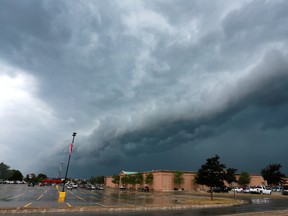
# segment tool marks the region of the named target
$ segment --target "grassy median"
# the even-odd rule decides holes
[[[198,199],[193,199],[181,200],[177,203],[185,204],[198,205],[211,205],[215,204],[230,205],[236,205],[241,204],[241,200],[238,200],[226,198],[215,198],[212,200],[209,198],[196,198]]]

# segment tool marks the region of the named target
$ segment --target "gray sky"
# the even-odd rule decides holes
[[[270,163],[281,163],[283,173],[288,174],[287,154],[288,150],[288,17],[288,0],[237,0],[233,1],[221,0],[212,1],[208,0],[86,0],[82,1],[60,0],[0,0],[0,7],[0,153],[0,160],[25,174],[32,172],[56,176],[61,162],[66,167],[68,156],[68,146],[72,139],[72,132],[77,132],[68,176],[83,177],[115,174],[122,170],[143,171],[160,169],[196,171],[208,158],[218,154],[222,163],[242,171],[258,173]]]

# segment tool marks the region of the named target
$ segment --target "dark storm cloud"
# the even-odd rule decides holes
[[[3,92],[12,92],[1,97],[0,120],[9,126],[0,128],[6,135],[1,137],[4,158],[17,164],[10,152],[22,144],[27,147],[27,158],[33,158],[33,150],[38,152],[34,160],[40,163],[31,162],[22,169],[52,170],[57,170],[60,162],[65,162],[68,151],[69,136],[74,131],[78,132],[72,159],[72,175],[90,176],[94,173],[112,174],[122,169],[142,170],[157,169],[173,169],[194,170],[208,157],[217,153],[229,164],[242,169],[256,170],[270,162],[282,162],[285,155],[278,156],[272,147],[276,140],[278,150],[285,151],[285,133],[287,129],[287,90],[288,83],[287,48],[288,16],[286,12],[288,5],[286,1],[153,1],[60,1],[30,1],[2,1],[0,9],[0,76]],[[256,149],[262,147],[275,153],[267,158],[266,152],[256,154],[261,160],[250,169],[248,161],[254,161],[253,154],[247,153],[247,148]],[[14,132],[26,137],[22,142],[18,139],[10,141]],[[239,156],[231,155],[232,150],[237,148]],[[243,164],[239,162],[244,157],[248,162]]]
[[[243,78],[238,81],[235,86],[229,89],[231,92],[230,98],[225,99],[227,104],[225,108],[220,111],[216,110],[208,116],[202,117],[196,120],[192,119],[170,121],[171,119],[167,117],[166,122],[160,122],[156,125],[142,129],[139,131],[128,132],[120,136],[105,140],[95,145],[96,149],[89,151],[92,157],[104,157],[114,151],[120,152],[127,156],[134,155],[164,152],[179,148],[183,145],[187,144],[192,145],[197,145],[201,139],[207,139],[225,132],[227,129],[222,129],[223,125],[227,124],[238,114],[252,108],[257,109],[259,113],[268,110],[272,110],[279,109],[276,113],[271,115],[269,118],[257,119],[258,123],[264,128],[273,127],[273,121],[280,122],[276,126],[276,128],[287,126],[288,120],[283,119],[283,114],[278,116],[282,106],[285,112],[288,101],[288,63],[285,57],[278,52],[273,51],[266,55],[261,63],[250,72],[249,76]],[[206,105],[210,105],[208,100]],[[93,136],[98,137],[97,133]],[[103,136],[106,138],[112,136]],[[281,119],[273,119],[276,117]],[[225,92],[222,96],[225,97]],[[213,91],[212,95],[209,97],[213,97]],[[109,130],[107,126],[106,130]]]

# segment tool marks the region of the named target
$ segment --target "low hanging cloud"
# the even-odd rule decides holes
[[[205,93],[202,103],[196,112],[192,110],[200,104],[190,103],[190,109],[185,109],[186,113],[181,112],[177,114],[181,107],[172,110],[158,109],[147,115],[138,115],[128,123],[123,121],[118,122],[113,119],[104,119],[99,126],[89,138],[89,140],[83,148],[87,150],[84,157],[88,157],[105,158],[115,151],[126,156],[133,155],[163,152],[173,149],[178,148],[185,144],[196,145],[199,140],[215,136],[225,132],[217,129],[221,125],[226,124],[238,114],[250,108],[271,110],[286,105],[288,100],[287,88],[288,80],[288,65],[287,58],[277,51],[272,51],[265,55],[262,62],[242,77],[236,78],[234,81],[233,77],[225,82],[220,82],[218,86]],[[140,128],[135,127],[140,121],[144,127]],[[267,124],[265,121],[260,124],[267,128]],[[287,120],[281,127],[286,127],[288,122]],[[127,129],[123,129],[126,125]],[[175,102],[177,107],[177,100]]]

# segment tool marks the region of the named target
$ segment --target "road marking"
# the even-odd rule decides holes
[[[75,196],[75,197],[83,201],[87,201],[86,200],[76,195]]]
[[[39,200],[40,200],[48,190],[49,189],[46,189],[43,194],[42,194],[36,199]]]
[[[86,200],[81,197],[77,195],[73,194],[73,192],[69,191],[68,192],[77,198],[85,202]]]
[[[27,193],[23,193],[21,194],[20,194],[10,198],[7,198],[7,200],[11,200],[18,197],[22,196]],[[35,189],[32,189],[27,192],[29,193],[35,191]]]
[[[102,206],[100,207],[105,207],[106,209],[106,206],[102,204],[98,203],[94,203],[97,205]]]
[[[40,195],[37,199],[38,200],[40,200],[43,196],[45,194]]]
[[[92,197],[94,196],[89,196],[90,198],[98,200],[100,198]]]
[[[6,200],[11,200],[18,197],[22,196],[26,193],[21,193],[23,194],[20,194],[16,196],[9,198]]]
[[[67,201],[66,204],[70,207],[72,207],[72,205],[70,205]]]
[[[33,203],[29,203],[25,205],[24,208],[26,208],[32,204]]]

